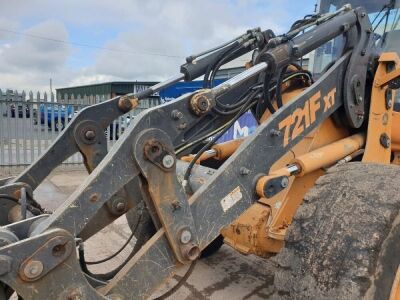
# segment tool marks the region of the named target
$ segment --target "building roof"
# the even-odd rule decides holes
[[[112,94],[120,95],[129,93],[134,92],[135,87],[151,86],[159,82],[147,81],[115,81],[113,82],[108,82],[93,84],[77,86],[56,89],[58,97],[63,100],[65,94],[76,97],[78,95],[82,96],[87,95],[108,95]]]

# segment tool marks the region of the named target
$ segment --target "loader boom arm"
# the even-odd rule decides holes
[[[200,252],[218,236],[222,228],[229,224],[260,198],[255,191],[257,179],[268,174],[272,165],[289,150],[335,112],[355,129],[363,124],[364,106],[354,97],[365,97],[364,93],[368,61],[372,52],[371,38],[368,32],[370,25],[362,8],[352,9],[347,6],[335,13],[323,16],[304,33],[298,32],[286,36],[266,38],[259,30],[248,32],[235,41],[236,52],[229,59],[259,46],[259,51],[250,68],[220,85],[182,96],[176,100],[148,110],[137,116],[131,123],[123,136],[108,153],[102,133],[112,120],[134,107],[140,99],[183,78],[189,80],[207,73],[207,66],[215,64],[219,54],[213,52],[195,67],[196,57],[191,56],[182,68],[183,75],[178,75],[140,95],[129,95],[116,98],[83,110],[43,156],[22,174],[8,184],[8,188],[21,182],[34,189],[56,165],[77,151],[84,154],[86,165],[90,174],[77,190],[53,214],[38,216],[4,226],[0,231],[0,236],[12,233],[16,237],[0,249],[0,280],[24,298],[44,299],[77,295],[85,299],[147,299],[181,264],[189,264],[198,258]],[[178,158],[188,150],[187,145],[219,132],[234,122],[239,115],[263,102],[263,81],[287,65],[339,35],[345,35],[346,44],[341,55],[321,77],[296,98],[278,109],[267,121],[261,124],[217,170],[190,196],[178,178]],[[117,216],[96,220],[96,216],[112,201],[120,201],[121,197],[127,201],[129,209],[136,210],[142,201],[151,214],[157,231],[111,280],[96,289],[81,269],[75,249],[76,243],[86,239],[114,220]],[[89,140],[86,135],[88,130],[95,131],[96,141]],[[32,274],[32,264],[42,270],[37,274]],[[256,43],[257,37],[265,39]]]

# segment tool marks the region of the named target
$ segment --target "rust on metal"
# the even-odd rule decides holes
[[[195,115],[200,116],[210,111],[210,109],[214,106],[214,102],[211,96],[211,94],[210,90],[206,89],[197,93],[191,97],[190,102],[190,106],[191,110]]]
[[[118,102],[118,107],[124,112],[128,112],[138,106],[139,101],[137,97],[130,95],[124,95],[126,96],[121,96]]]
[[[379,60],[379,64],[375,74],[371,97],[369,115],[367,137],[364,155],[362,161],[365,162],[390,163],[391,157],[390,138],[392,135],[393,113],[393,105],[387,105],[388,101],[394,104],[395,93],[388,93],[388,82],[400,76],[400,60],[396,53],[383,53]],[[390,64],[395,66],[395,70],[390,72],[388,70],[388,65]],[[399,130],[398,125],[395,125],[395,130]],[[395,132],[395,136],[399,134],[399,132]]]
[[[99,197],[100,196],[96,193],[93,193],[90,197],[90,199],[89,197],[90,202],[95,203],[93,202],[97,202],[97,201]]]
[[[39,279],[49,272],[62,262],[67,259],[73,250],[74,246],[70,239],[64,236],[55,236],[47,241],[44,245],[40,247],[31,255],[22,262],[19,268],[19,275],[23,281],[35,281]]]

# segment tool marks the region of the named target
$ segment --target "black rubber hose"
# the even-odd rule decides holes
[[[241,109],[228,123],[228,125],[211,139],[208,143],[201,148],[191,161],[184,175],[184,179],[183,181],[187,184],[183,187],[186,189],[188,186],[190,189],[189,177],[191,173],[191,171],[199,157],[215,143],[234,123],[245,111],[251,108],[254,104],[251,104],[251,102],[258,92],[257,90],[248,95],[248,97],[246,97],[247,103]],[[186,190],[187,192],[191,193],[191,191]]]
[[[6,199],[16,203],[17,204],[19,204],[19,200],[16,198],[6,194],[0,194],[0,198]]]
[[[208,67],[206,72],[204,76],[203,86],[204,88],[208,88],[210,87],[209,83],[210,84],[209,78],[210,74],[215,67],[218,61],[228,53],[238,46],[239,43],[236,40],[236,42],[229,46],[228,46],[226,50],[222,52],[221,53],[218,58],[216,63],[214,64],[210,64]]]
[[[234,109],[238,107],[240,107],[247,101],[247,97],[246,97],[252,89],[254,90],[257,85],[257,84],[250,87],[243,93],[238,98],[243,100],[239,100],[239,102],[232,104],[225,104],[218,101],[218,98],[216,101],[216,106],[219,108],[225,109],[227,110]]]
[[[284,66],[279,70],[277,83],[276,86],[276,100],[278,109],[282,107],[283,106],[282,95],[282,84],[284,77],[285,74],[287,70],[288,66]]]
[[[29,203],[29,204],[27,203],[26,207],[32,214],[36,216],[41,214],[44,213],[48,213],[35,207]],[[16,198],[6,194],[0,194],[0,198],[5,199],[6,199],[13,202],[18,205],[21,205],[19,201],[20,200]]]
[[[168,291],[162,295],[158,297],[153,299],[154,300],[163,300],[169,297],[173,294],[185,283],[188,278],[192,273],[197,262],[198,261],[193,261],[183,277],[181,278],[175,286]]]
[[[132,239],[135,234],[140,223],[142,218],[142,214],[140,214],[137,222],[131,234],[126,241],[122,247],[117,251],[111,255],[103,259],[97,261],[87,262],[85,259],[85,255],[84,251],[83,244],[80,245],[78,249],[79,257],[79,261],[82,271],[91,277],[97,280],[103,281],[107,281],[113,278],[131,258],[133,256],[132,253],[116,268],[113,270],[103,274],[96,274],[91,272],[87,267],[87,265],[91,265],[103,263],[115,257],[125,249]]]
[[[265,73],[263,92],[264,98],[262,103],[260,103],[260,106],[256,108],[258,108],[257,114],[257,118],[260,119],[261,118],[261,114],[265,111],[266,107],[271,113],[271,114],[275,113],[275,109],[272,104],[270,97],[269,86],[270,88],[270,82],[272,78],[272,74],[268,73],[266,75]]]
[[[210,85],[208,85],[212,88],[214,86],[213,82],[217,72],[221,66],[225,63],[233,56],[239,51],[243,49],[243,48],[240,44],[239,46],[226,53],[215,65],[212,71],[210,79]]]

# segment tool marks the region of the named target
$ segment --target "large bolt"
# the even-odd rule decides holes
[[[174,157],[172,155],[168,154],[163,157],[162,162],[163,166],[168,169],[172,167],[174,165],[175,161]]]
[[[192,112],[199,116],[204,114],[208,112],[212,107],[212,101],[211,96],[207,93],[209,92],[202,92],[193,96],[190,101],[190,104]]]
[[[89,130],[85,132],[85,138],[91,141],[95,138],[96,135],[94,131],[93,130]]]
[[[288,177],[283,177],[281,181],[281,186],[282,188],[286,188],[288,186],[289,182]]]
[[[119,99],[118,106],[123,112],[127,112],[132,109],[133,105],[131,101],[128,96],[123,96]]]
[[[29,261],[25,266],[23,270],[25,276],[30,279],[33,279],[37,277],[42,273],[43,269],[43,265],[41,261],[33,260],[31,261]]]
[[[182,231],[180,236],[180,240],[182,244],[188,244],[190,241],[192,237],[192,235],[190,231],[191,230],[185,229],[183,230]]]

